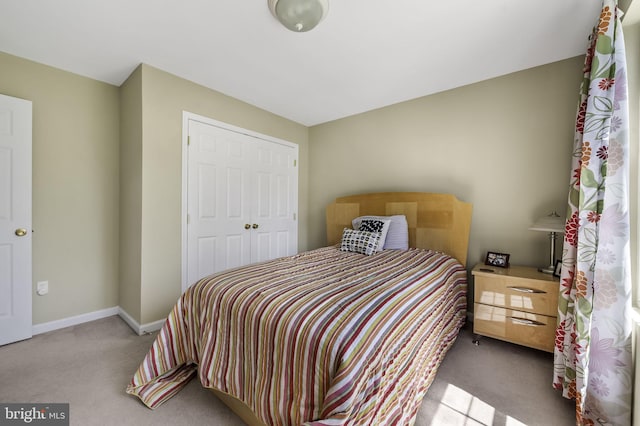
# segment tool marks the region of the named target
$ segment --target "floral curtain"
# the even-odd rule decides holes
[[[628,190],[628,120],[625,51],[619,12],[616,0],[604,0],[599,22],[591,37],[586,57],[575,131],[574,149],[560,283],[559,313],[554,356],[554,387],[562,391],[564,396],[576,400],[576,424],[581,425],[629,425],[631,421],[632,368],[631,363],[631,285],[630,276]]]

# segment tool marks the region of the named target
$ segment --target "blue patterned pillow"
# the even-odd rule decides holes
[[[357,231],[352,229],[344,228],[342,238],[340,250],[343,251],[354,252],[367,255],[371,255],[375,253],[378,246],[379,239],[381,234],[379,232]]]

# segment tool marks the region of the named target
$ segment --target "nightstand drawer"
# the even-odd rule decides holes
[[[479,303],[550,316],[557,317],[558,283],[529,279],[515,279],[511,277],[497,275],[490,277],[476,275],[474,280],[475,290],[475,302]]]
[[[476,303],[474,303],[474,333],[496,338],[551,352],[553,352],[555,336],[556,318],[548,316],[519,311]]]

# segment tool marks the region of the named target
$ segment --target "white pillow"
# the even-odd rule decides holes
[[[405,215],[393,215],[391,216],[361,216],[354,219],[353,218],[352,225],[354,229],[359,229],[362,220],[367,219],[390,220],[390,225],[384,241],[383,249],[398,249],[407,250],[409,245],[408,240],[408,224]]]
[[[363,219],[359,225],[358,230],[362,231],[373,232],[377,232],[381,234],[376,251],[382,251],[384,247],[384,243],[391,223],[391,219],[380,220],[382,219]]]
[[[340,250],[343,251],[354,252],[367,255],[371,255],[375,253],[380,237],[380,232],[373,232],[361,231],[345,228],[344,227]]]

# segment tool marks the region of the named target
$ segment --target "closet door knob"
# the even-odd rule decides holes
[[[259,226],[259,225],[254,223],[252,226],[253,229],[257,229]]]
[[[251,228],[251,225],[247,223],[247,224],[244,225],[244,228],[248,230],[249,229]]]

